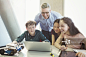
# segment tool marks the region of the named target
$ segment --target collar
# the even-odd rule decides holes
[[[31,36],[29,33],[28,31],[28,36]],[[35,30],[35,34],[34,37],[36,35],[36,31]]]

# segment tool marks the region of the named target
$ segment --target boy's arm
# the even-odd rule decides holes
[[[46,42],[50,42],[42,33],[41,31],[39,34],[41,40]]]
[[[27,32],[24,32],[24,33],[15,39],[15,41],[12,41],[15,43],[20,42],[25,38],[25,33]],[[17,41],[18,42],[16,42],[16,41]]]

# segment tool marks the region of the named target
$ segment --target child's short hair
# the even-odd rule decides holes
[[[35,25],[36,27],[36,22],[34,21],[28,21],[25,25],[27,28],[28,26],[29,25]]]

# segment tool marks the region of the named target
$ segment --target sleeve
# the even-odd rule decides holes
[[[27,32],[24,32],[24,33],[20,35],[20,36],[15,39],[17,42],[21,42],[25,37],[25,33]]]
[[[50,42],[42,33],[41,31],[40,34],[39,32],[40,38],[41,40],[46,42]]]
[[[36,26],[39,22],[39,14],[37,14],[34,20],[35,22],[36,20]]]
[[[60,14],[61,13],[56,12],[56,19],[60,19],[64,17]]]

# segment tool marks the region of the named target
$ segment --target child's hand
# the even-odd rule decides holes
[[[80,52],[76,53],[76,56],[81,57],[85,57],[85,54],[84,54]]]
[[[64,34],[65,33],[61,32],[61,36],[64,36]]]
[[[10,47],[14,47],[17,46],[17,41],[13,41],[12,43],[8,43],[6,46]]]
[[[14,44],[18,44],[18,42],[16,41],[11,42]]]
[[[63,51],[67,49],[68,48],[63,45],[59,48]]]

